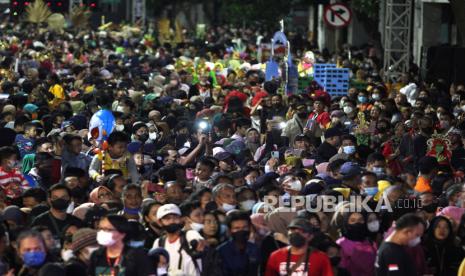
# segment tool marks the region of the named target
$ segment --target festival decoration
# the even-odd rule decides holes
[[[427,156],[435,157],[437,160],[440,166],[450,166],[450,162],[452,155],[450,148],[451,143],[449,139],[444,135],[436,133],[434,133],[431,138],[427,141],[428,149]]]
[[[311,51],[307,51],[301,61],[298,65],[298,69],[299,75],[300,77],[304,77],[308,76],[313,75],[313,65],[315,62],[315,56],[313,52]]]
[[[91,12],[84,6],[74,6],[70,14],[70,21],[72,25],[73,28],[79,30],[87,28],[89,25],[89,21],[91,14]]]
[[[44,2],[43,0],[37,0],[30,4],[30,5],[26,6],[26,21],[33,23],[41,23],[46,22],[48,18],[52,15],[52,13],[49,8]]]
[[[89,123],[89,127],[90,133],[92,138],[99,142],[99,147],[93,151],[102,163],[100,175],[104,175],[105,171],[105,155],[108,148],[108,144],[107,139],[109,135],[113,130],[115,126],[115,119],[111,111],[103,109],[97,112],[93,115]]]
[[[53,13],[47,18],[48,28],[53,31],[60,33],[63,33],[65,26],[66,22],[65,18],[62,14],[58,13]]]

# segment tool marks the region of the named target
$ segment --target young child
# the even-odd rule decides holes
[[[196,166],[195,172],[195,177],[193,182],[193,186],[195,190],[197,190],[203,187],[212,188],[212,175],[214,171],[215,165],[215,164],[211,159],[207,158],[201,158],[198,162]]]
[[[102,156],[98,154],[94,156],[89,169],[89,174],[96,182],[101,183],[105,176],[104,172],[111,170],[120,170],[123,174],[124,178],[130,180],[134,184],[138,183],[140,176],[134,161],[127,152],[127,146],[129,142],[129,138],[124,132],[114,131],[108,136],[108,149],[105,153],[102,161]],[[103,164],[103,170],[101,169]]]
[[[33,148],[37,134],[37,130],[36,125],[31,122],[29,122],[24,125],[24,134],[17,134],[15,139],[15,143],[17,146],[20,152],[20,157],[22,158],[27,154],[33,153],[34,152]]]
[[[29,187],[27,180],[23,176],[17,168],[18,164],[17,154],[17,150],[13,147],[0,147],[0,181],[1,197],[4,197],[7,204],[14,204],[18,205],[21,201],[21,196],[23,191]]]

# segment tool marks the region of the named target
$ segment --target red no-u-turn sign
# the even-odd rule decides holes
[[[324,21],[329,25],[333,27],[343,27],[347,26],[350,22],[352,17],[352,13],[349,7],[348,7],[344,4],[340,3],[336,3],[334,4],[328,5],[325,7],[324,14]]]

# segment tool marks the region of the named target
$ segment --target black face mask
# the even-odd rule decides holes
[[[148,140],[149,136],[149,135],[145,133],[141,135],[137,135],[139,136],[139,142],[140,140],[143,144],[144,143]]]
[[[292,246],[299,248],[303,247],[306,243],[306,241],[305,237],[300,234],[301,233],[294,232],[289,235],[289,241]]]
[[[241,230],[242,231],[238,231],[231,234],[232,239],[236,242],[241,244],[245,244],[248,241],[250,233],[249,231]]]
[[[337,267],[339,264],[341,260],[341,257],[337,256],[334,256],[329,258],[330,260],[331,265],[335,267]]]
[[[356,223],[354,224],[347,224],[344,232],[343,235],[350,240],[359,241],[363,241],[367,236],[367,228],[365,224],[361,223]]]
[[[438,203],[432,203],[428,205],[423,205],[421,209],[427,213],[435,213],[437,209],[438,205]]]
[[[183,225],[182,224],[178,224],[175,223],[171,224],[170,224],[163,227],[164,229],[167,233],[171,233],[171,234],[176,232],[182,229]]]
[[[69,205],[70,201],[65,199],[60,198],[58,199],[52,200],[51,203],[52,208],[61,211],[63,211],[67,209]]]

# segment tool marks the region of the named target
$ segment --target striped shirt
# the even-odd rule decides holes
[[[23,191],[30,187],[27,181],[24,177],[16,168],[11,171],[7,173],[0,165],[0,188],[7,198],[17,198],[21,196]]]

